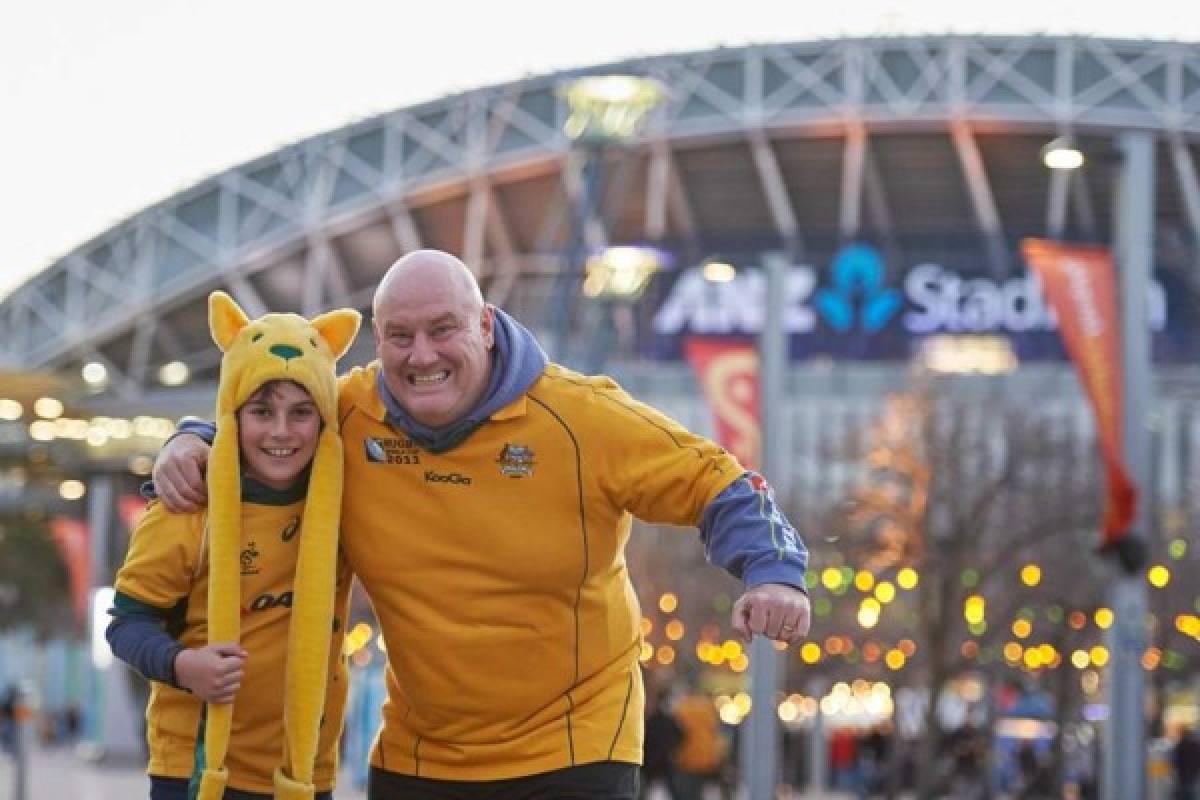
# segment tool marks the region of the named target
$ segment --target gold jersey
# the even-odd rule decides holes
[[[231,738],[226,762],[230,788],[271,794],[273,769],[281,762],[285,664],[301,518],[304,508],[303,493],[294,502],[287,494],[263,490],[255,500],[242,503],[241,596],[241,644],[248,653],[243,683],[234,703]],[[207,566],[204,513],[172,515],[154,501],[134,531],[127,556],[117,576],[118,610],[132,603],[151,608],[174,623],[167,628],[187,647],[203,647],[207,642]],[[184,778],[192,777],[204,703],[188,692],[154,681],[146,714],[150,775]],[[341,650],[348,610],[351,578],[344,559],[340,558],[325,707],[315,768],[315,787],[328,792],[334,785],[349,675]]]
[[[639,665],[640,613],[623,554],[634,515],[649,522],[696,525],[710,502],[744,472],[721,448],[626,394],[610,379],[585,377],[551,364],[523,396],[494,415],[451,451],[437,454],[421,449],[390,423],[377,390],[377,362],[342,378],[339,416],[346,460],[341,545],[370,596],[388,644],[387,699],[371,764],[386,770],[437,779],[495,780],[606,760],[639,763],[642,748],[643,696]]]

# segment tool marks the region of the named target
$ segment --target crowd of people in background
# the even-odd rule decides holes
[[[671,800],[701,800],[711,786],[724,798],[731,798],[733,789],[732,761],[729,757],[733,748],[731,738],[725,731],[710,697],[686,681],[672,686],[662,686],[652,682],[647,688],[644,758],[640,795],[643,799],[650,798],[656,790],[666,793]]]
[[[711,696],[699,688],[693,680],[672,681],[648,674],[644,760],[639,797],[643,800],[702,800],[734,797],[737,784],[737,727],[721,722]],[[941,748],[940,791],[959,800],[994,796],[995,788],[1014,800],[1073,797],[1085,800],[1099,796],[1093,765],[1081,771],[1069,758],[1060,781],[1051,762],[1047,742],[1022,741],[1004,756],[987,730],[968,723],[947,733]],[[862,728],[840,727],[826,731],[826,787],[860,799],[891,796],[914,788],[915,776],[912,748],[898,747],[890,723]],[[1191,728],[1182,730],[1170,750],[1170,796],[1175,800],[1200,800],[1200,736]],[[801,730],[785,732],[783,751],[783,783],[799,792],[809,785],[812,773],[810,732]],[[1071,788],[1065,795],[1062,780]]]
[[[1177,800],[1197,800],[1200,796],[1200,738],[1194,729],[1186,729],[1181,734],[1172,752],[1172,764],[1174,775]]]

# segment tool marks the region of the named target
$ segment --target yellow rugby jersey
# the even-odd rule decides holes
[[[283,734],[284,679],[292,589],[304,502],[302,492],[294,503],[280,493],[259,487],[262,502],[242,503],[241,585],[242,589],[241,644],[248,653],[242,685],[235,700],[230,743],[226,761],[230,788],[269,794],[273,792],[272,772],[280,762]],[[203,647],[207,642],[207,557],[203,551],[205,513],[172,515],[154,501],[132,535],[126,560],[117,576],[118,605],[131,600],[176,616],[181,630],[169,630],[186,647]],[[146,713],[149,754],[148,774],[165,777],[189,778],[193,774],[197,738],[204,704],[189,692],[154,681]],[[313,781],[320,792],[333,789],[349,674],[341,650],[348,610],[351,575],[343,557],[339,563],[335,607],[335,628],[331,642],[327,694]]]
[[[389,424],[376,388],[378,362],[342,377],[339,415],[346,459],[342,549],[371,597],[388,644],[387,701],[371,764],[386,770],[438,779],[491,781],[604,760],[641,762],[644,695],[638,662],[640,612],[623,555],[634,514],[647,522],[696,525],[710,502],[744,472],[740,464],[717,446],[629,396],[609,379],[586,377],[551,364],[523,397],[501,410],[451,451],[437,455],[421,449]]]

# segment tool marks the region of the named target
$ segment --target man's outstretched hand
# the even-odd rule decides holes
[[[206,470],[210,447],[202,438],[194,434],[183,433],[170,440],[161,450],[155,462],[152,475],[156,493],[168,511],[175,513],[196,512],[207,506]]]
[[[811,618],[808,596],[802,591],[789,585],[768,583],[747,590],[734,604],[732,615],[732,626],[748,642],[754,634],[763,635],[773,640],[793,644],[803,641],[809,630]]]

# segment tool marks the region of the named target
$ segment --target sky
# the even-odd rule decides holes
[[[642,56],[766,42],[799,41],[847,36],[958,33],[1045,33],[1200,42],[1200,12],[1183,0],[1143,0],[1135,5],[1088,0],[1005,0],[992,4],[939,0],[848,0],[839,4],[793,0],[605,0],[589,3],[554,0],[459,1],[309,0],[47,0],[39,3],[4,3],[0,22],[0,296],[113,224],[204,178],[302,138],[376,114],[455,92],[557,70]]]

